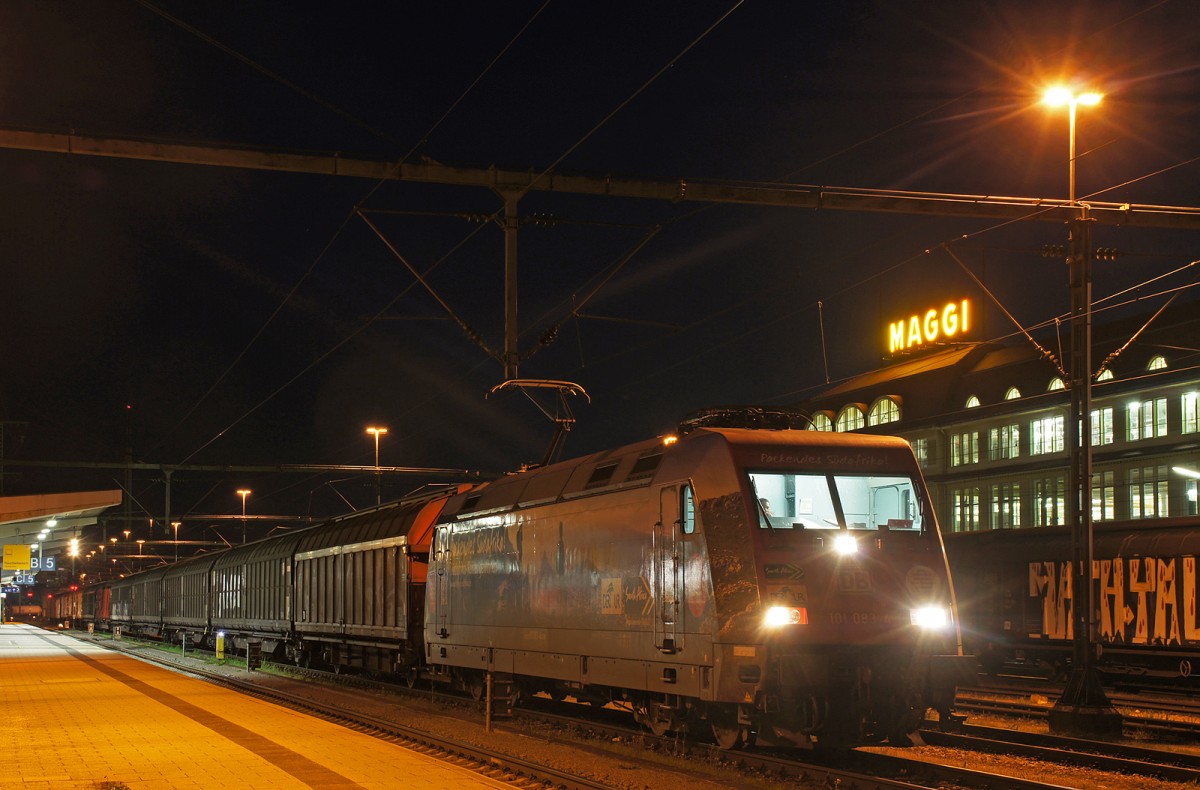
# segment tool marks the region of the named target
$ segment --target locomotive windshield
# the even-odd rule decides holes
[[[749,477],[756,501],[760,528],[807,529],[922,530],[922,513],[913,479],[906,475],[882,475],[751,472]]]

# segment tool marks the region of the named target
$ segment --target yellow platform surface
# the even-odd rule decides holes
[[[27,625],[4,623],[0,627],[0,746],[4,786],[32,790],[150,788],[236,788],[246,790],[273,788],[431,788],[512,787],[468,770],[340,726],[230,691],[67,636]]]

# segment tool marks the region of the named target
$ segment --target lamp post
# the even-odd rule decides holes
[[[179,558],[178,551],[178,532],[182,522],[176,521],[170,522],[174,532],[174,561],[177,562]]]
[[[1076,202],[1076,117],[1078,105],[1093,106],[1101,102],[1101,94],[1093,92],[1076,94],[1065,88],[1054,88],[1046,92],[1044,99],[1048,105],[1069,107],[1069,206],[1080,210],[1070,218],[1067,259],[1071,296],[1071,408],[1065,433],[1071,457],[1067,518],[1071,526],[1072,634],[1072,671],[1062,694],[1048,715],[1050,729],[1055,733],[1094,737],[1118,737],[1122,730],[1122,718],[1109,701],[1100,682],[1095,663],[1098,656],[1097,616],[1092,574],[1094,555],[1092,516],[1091,383],[1092,378],[1091,343],[1092,318],[1091,305],[1093,252],[1090,238],[1091,222],[1087,205]]]
[[[247,534],[246,521],[246,503],[247,497],[253,492],[249,489],[242,488],[236,491],[237,494],[241,496],[242,503],[242,544],[246,543]]]
[[[375,450],[376,486],[376,503],[378,506],[381,502],[381,483],[379,457],[379,440],[380,436],[388,432],[388,427],[381,427],[371,426],[366,429],[366,433],[374,435]]]

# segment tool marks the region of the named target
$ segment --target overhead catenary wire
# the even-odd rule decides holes
[[[979,278],[951,248],[948,244],[944,243],[940,246],[959,266],[981,290],[1004,314],[1017,328],[1024,338],[1039,351],[1043,358],[1047,359],[1061,375],[1066,376],[1066,371],[1058,357],[1038,343],[1026,329],[1012,314],[998,297]]]

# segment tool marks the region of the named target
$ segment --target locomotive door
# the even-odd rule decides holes
[[[433,585],[433,594],[429,597],[433,607],[434,620],[433,624],[436,634],[441,637],[449,636],[448,628],[451,600],[450,565],[449,567],[450,553],[447,547],[449,543],[449,526],[437,526],[433,543],[432,574],[427,583]]]
[[[654,528],[653,541],[654,563],[654,591],[655,601],[654,628],[655,646],[663,653],[673,653],[680,649],[678,630],[681,613],[682,568],[680,562],[680,490],[678,486],[668,486],[660,490],[660,516]]]

